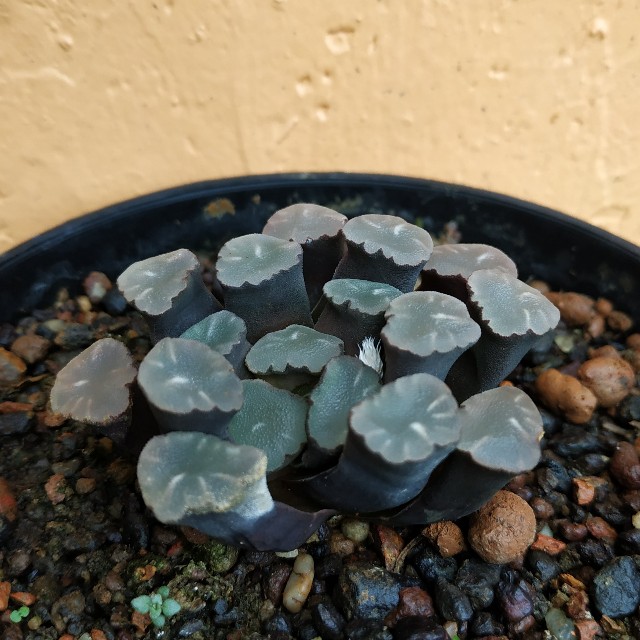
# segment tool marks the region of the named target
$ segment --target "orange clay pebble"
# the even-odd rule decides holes
[[[450,521],[441,521],[427,526],[422,532],[423,536],[437,547],[442,557],[445,558],[451,557],[463,551],[465,546],[463,533],[458,525]]]
[[[640,333],[635,333],[628,336],[626,342],[626,347],[633,349],[640,349]]]
[[[617,349],[611,345],[606,345],[596,348],[590,348],[588,351],[588,355],[589,359],[591,359],[603,356],[610,357],[621,357],[621,353]]]
[[[628,362],[618,357],[600,356],[584,362],[580,367],[577,374],[580,382],[591,390],[596,397],[600,405],[607,408],[615,406],[628,395],[635,384],[635,373],[633,368]]]
[[[562,414],[566,419],[575,424],[584,424],[590,420],[597,405],[597,400],[593,392],[574,377],[563,374],[555,369],[549,369],[542,372],[535,381],[535,388],[542,402],[553,411]]]
[[[610,328],[615,331],[624,332],[628,331],[633,325],[633,321],[629,315],[625,313],[618,311],[612,311],[607,317],[607,323]]]
[[[588,296],[579,293],[571,292],[550,292],[545,295],[559,310],[562,320],[570,327],[587,325],[596,313],[594,300]]]
[[[490,563],[502,564],[514,561],[522,557],[535,538],[536,534],[536,519],[533,510],[524,499],[508,491],[501,490],[473,515],[468,532],[468,540],[471,547],[481,558]]]
[[[607,317],[613,310],[613,304],[608,299],[604,298],[598,298],[595,303],[595,308],[598,313],[605,317]]]
[[[596,313],[587,324],[585,327],[585,332],[592,338],[598,338],[604,333],[605,329],[605,320],[604,316]]]

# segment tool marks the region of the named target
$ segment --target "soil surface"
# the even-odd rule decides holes
[[[85,295],[71,297],[63,290],[54,305],[0,328],[0,634],[1,639],[122,640],[137,638],[241,639],[246,638],[355,639],[538,638],[640,638],[640,439],[640,394],[636,380],[640,364],[640,335],[634,334],[631,320],[606,301],[564,294],[549,295],[562,311],[563,322],[515,371],[509,381],[527,391],[541,408],[545,427],[542,458],[535,470],[516,478],[506,487],[535,517],[525,551],[511,559],[512,537],[497,538],[487,547],[491,562],[482,559],[482,547],[469,542],[501,525],[490,513],[432,527],[393,528],[346,518],[334,518],[299,550],[296,584],[288,583],[296,558],[270,553],[237,551],[191,530],[161,525],[146,511],[136,485],[135,458],[89,426],[52,415],[47,400],[54,376],[69,359],[97,339],[109,335],[122,339],[139,360],[150,347],[145,324],[103,276],[93,275],[84,282]],[[157,625],[130,604],[138,596],[157,593],[164,585],[181,609]],[[298,613],[291,604],[296,594],[303,603]]]

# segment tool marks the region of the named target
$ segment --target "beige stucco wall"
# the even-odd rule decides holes
[[[145,192],[190,181],[250,173],[305,170],[335,170],[388,172],[453,181],[500,191],[555,207],[640,243],[640,1],[619,0],[155,0],[0,0],[0,251],[78,214]]]

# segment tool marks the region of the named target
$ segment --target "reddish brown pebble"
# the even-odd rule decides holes
[[[595,517],[590,517],[586,520],[585,524],[590,534],[595,538],[610,543],[614,543],[617,538],[617,532],[602,518],[597,516]]]
[[[585,332],[587,335],[587,337],[594,338],[598,338],[604,333],[606,324],[605,319],[601,314],[595,314],[587,324],[585,327]]]
[[[523,556],[526,550],[534,541],[536,530],[536,521],[534,512],[528,504],[521,498],[510,492],[501,490],[487,503],[472,516],[471,523],[468,533],[468,540],[471,546],[486,562],[500,564],[511,562]]]
[[[4,582],[0,582],[0,612],[4,611],[7,609],[9,601],[9,596],[11,589],[10,582],[6,581],[2,581]]]
[[[558,531],[565,540],[569,542],[574,542],[583,540],[588,536],[588,531],[585,525],[581,523],[576,523],[568,521],[563,521],[558,524]]]
[[[9,387],[17,385],[22,379],[27,367],[23,360],[11,352],[1,347],[0,348],[0,387],[4,386]]]
[[[15,601],[21,605],[30,606],[34,604],[36,600],[36,596],[28,592],[12,592],[10,595],[11,600]]]
[[[601,478],[594,476],[585,476],[581,477],[575,478],[572,481],[573,493],[575,501],[580,505],[583,506],[590,504],[594,501],[598,487],[599,487],[607,483]]]
[[[612,311],[607,317],[607,323],[610,328],[614,331],[621,332],[625,332],[631,329],[633,325],[633,321],[629,315],[625,313],[618,311]]]
[[[532,508],[538,520],[547,520],[551,518],[555,515],[555,511],[552,505],[548,502],[542,498],[538,497],[534,497],[529,504]]]
[[[330,537],[329,544],[330,552],[338,555],[342,557],[345,557],[354,553],[356,546],[354,542],[339,531],[334,531]]]
[[[11,351],[17,356],[27,363],[32,364],[44,359],[52,343],[45,338],[36,334],[21,335],[11,344]]]
[[[584,619],[575,621],[575,624],[578,635],[578,640],[593,640],[596,638],[602,637],[602,629],[596,621],[592,619]]]
[[[444,558],[451,557],[463,551],[465,547],[464,536],[459,526],[450,521],[442,521],[428,525],[422,532],[422,535],[438,548],[440,555]]]
[[[83,286],[86,294],[92,303],[97,303],[101,301],[109,290],[112,288],[112,284],[109,278],[104,273],[95,271],[90,273],[83,281]]]
[[[512,625],[509,626],[515,636],[519,636],[523,634],[530,629],[535,625],[535,619],[533,615],[528,615]]]
[[[570,618],[574,620],[581,619],[585,617],[589,602],[589,598],[587,594],[584,590],[574,589],[565,607],[566,612]]]
[[[81,495],[86,495],[94,491],[96,486],[96,480],[93,478],[79,478],[76,483],[75,488],[76,492]]]
[[[566,548],[566,543],[553,537],[538,533],[535,540],[531,546],[531,549],[542,551],[552,556],[558,555],[560,553]]]
[[[640,489],[640,459],[634,446],[628,442],[619,442],[609,464],[609,471],[618,482],[625,487],[631,489]]]
[[[596,301],[594,306],[597,312],[605,317],[609,315],[613,310],[613,304],[608,299],[600,297]]]
[[[65,496],[64,489],[66,485],[66,482],[63,474],[58,473],[58,474],[51,475],[45,485],[45,490],[48,497],[52,504],[59,504],[65,500]]]
[[[590,389],[596,397],[600,405],[607,408],[615,406],[628,395],[635,384],[635,372],[629,363],[618,357],[611,357],[601,356],[585,361],[578,370],[578,378],[582,384]]]
[[[550,286],[544,281],[535,279],[528,282],[529,286],[537,290],[541,293],[546,294],[551,291]]]
[[[595,314],[595,303],[593,299],[583,294],[572,292],[551,292],[545,295],[559,310],[562,319],[569,327],[578,326],[583,326],[587,324]]]
[[[400,619],[412,616],[417,616],[427,618],[433,616],[435,613],[431,596],[425,591],[419,587],[414,586],[401,589],[399,593],[399,601],[397,607],[388,614],[384,621],[387,626],[393,627]]]
[[[95,628],[90,630],[90,636],[91,640],[107,640],[107,638],[105,634],[102,630],[96,629]]]
[[[4,478],[0,477],[0,515],[1,515],[12,523],[14,521],[17,515],[17,503],[11,488],[8,483]]]
[[[384,561],[386,570],[391,572],[404,546],[404,539],[393,529],[383,525],[374,525],[372,529],[374,540],[380,548]]]
[[[635,333],[628,336],[626,340],[626,346],[632,349],[640,349],[640,333]]]
[[[588,356],[590,359],[600,357],[621,357],[621,353],[617,349],[611,345],[605,345],[600,347],[591,349],[588,350]]]
[[[569,421],[575,424],[584,424],[590,420],[597,406],[597,399],[591,390],[586,387],[577,379],[561,373],[555,369],[549,369],[542,372],[536,379],[535,388],[542,402],[553,411],[562,415]]]
[[[197,545],[205,544],[210,541],[209,536],[191,527],[185,526],[180,527],[183,534],[189,543]]]

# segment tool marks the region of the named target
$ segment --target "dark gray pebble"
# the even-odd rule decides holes
[[[275,633],[281,633],[289,635],[291,634],[292,628],[290,621],[282,612],[276,612],[273,616],[266,621],[263,626],[263,631],[270,636]]]
[[[205,628],[205,624],[203,620],[199,619],[190,620],[181,627],[180,628],[177,633],[179,637],[189,637],[196,633],[201,632]]]
[[[617,417],[626,422],[636,421],[640,421],[640,396],[636,395],[629,395],[621,401],[617,407],[616,413]]]
[[[494,587],[499,582],[502,569],[501,565],[490,564],[474,559],[469,559],[464,561],[456,575],[454,583],[458,587],[468,596],[475,610],[479,610],[487,608],[492,603],[494,596]]]
[[[549,444],[551,449],[557,454],[563,457],[574,458],[589,453],[604,453],[603,448],[597,436],[587,431],[582,427],[578,427],[571,425],[565,425],[561,433],[551,439]]]
[[[345,630],[345,637],[349,640],[393,640],[392,632],[382,625],[382,623],[374,620],[365,620],[355,619],[346,624]]]
[[[322,639],[331,640],[339,640],[342,636],[342,632],[345,626],[345,622],[344,618],[335,606],[330,600],[326,600],[317,604],[312,611],[312,617],[314,625]]]
[[[410,586],[407,581],[376,566],[366,563],[356,563],[343,568],[339,578],[338,591],[339,604],[348,619],[355,618],[364,618],[381,620],[399,603],[399,590],[406,586]]]
[[[412,559],[412,563],[415,567],[420,575],[427,583],[432,584],[441,579],[452,582],[457,570],[457,562],[455,558],[444,558],[429,546],[425,545],[421,551]]]
[[[474,613],[472,605],[470,600],[460,588],[442,579],[437,582],[435,590],[435,604],[441,616],[446,620],[466,621],[470,620]]]
[[[577,469],[585,475],[598,475],[608,467],[610,458],[604,454],[598,453],[587,453],[577,459],[575,464]]]
[[[29,431],[33,421],[33,416],[31,412],[25,411],[20,411],[4,414],[0,414],[0,435],[19,435],[24,434]]]
[[[543,582],[547,582],[558,575],[561,571],[559,563],[547,553],[539,550],[530,550],[526,557],[526,564],[536,577],[537,577]]]
[[[599,571],[594,578],[592,586],[592,593],[595,605],[602,614],[615,618],[626,616],[632,614],[640,603],[640,571],[631,557],[624,556],[616,558]]]
[[[634,528],[620,533],[616,541],[617,549],[623,554],[640,554],[640,529]]]
[[[84,348],[93,342],[94,338],[93,330],[87,325],[79,323],[68,323],[56,336],[54,340],[56,344],[67,351]]]
[[[127,308],[127,301],[117,288],[112,288],[106,293],[101,302],[107,312],[112,315],[119,315],[125,312]]]
[[[338,576],[342,567],[342,559],[340,555],[336,554],[328,554],[319,560],[315,565],[315,574],[318,578],[323,579]]]
[[[628,516],[625,511],[625,507],[622,501],[617,494],[611,493],[603,500],[596,502],[592,508],[593,513],[604,519],[615,528],[621,528],[627,524],[628,520]]]
[[[545,460],[543,466],[536,471],[536,476],[538,484],[545,493],[556,490],[566,494],[571,488],[571,479],[565,467],[554,460]]]
[[[473,635],[482,637],[485,636],[498,636],[504,634],[504,626],[495,620],[489,612],[481,611],[476,614],[471,625],[470,630]]]
[[[394,640],[449,640],[449,636],[444,628],[431,619],[417,616],[410,616],[400,620],[393,630],[393,636]]]
[[[597,568],[603,567],[607,563],[612,560],[615,554],[611,546],[603,542],[589,538],[579,543],[578,542],[576,547],[584,564]]]

